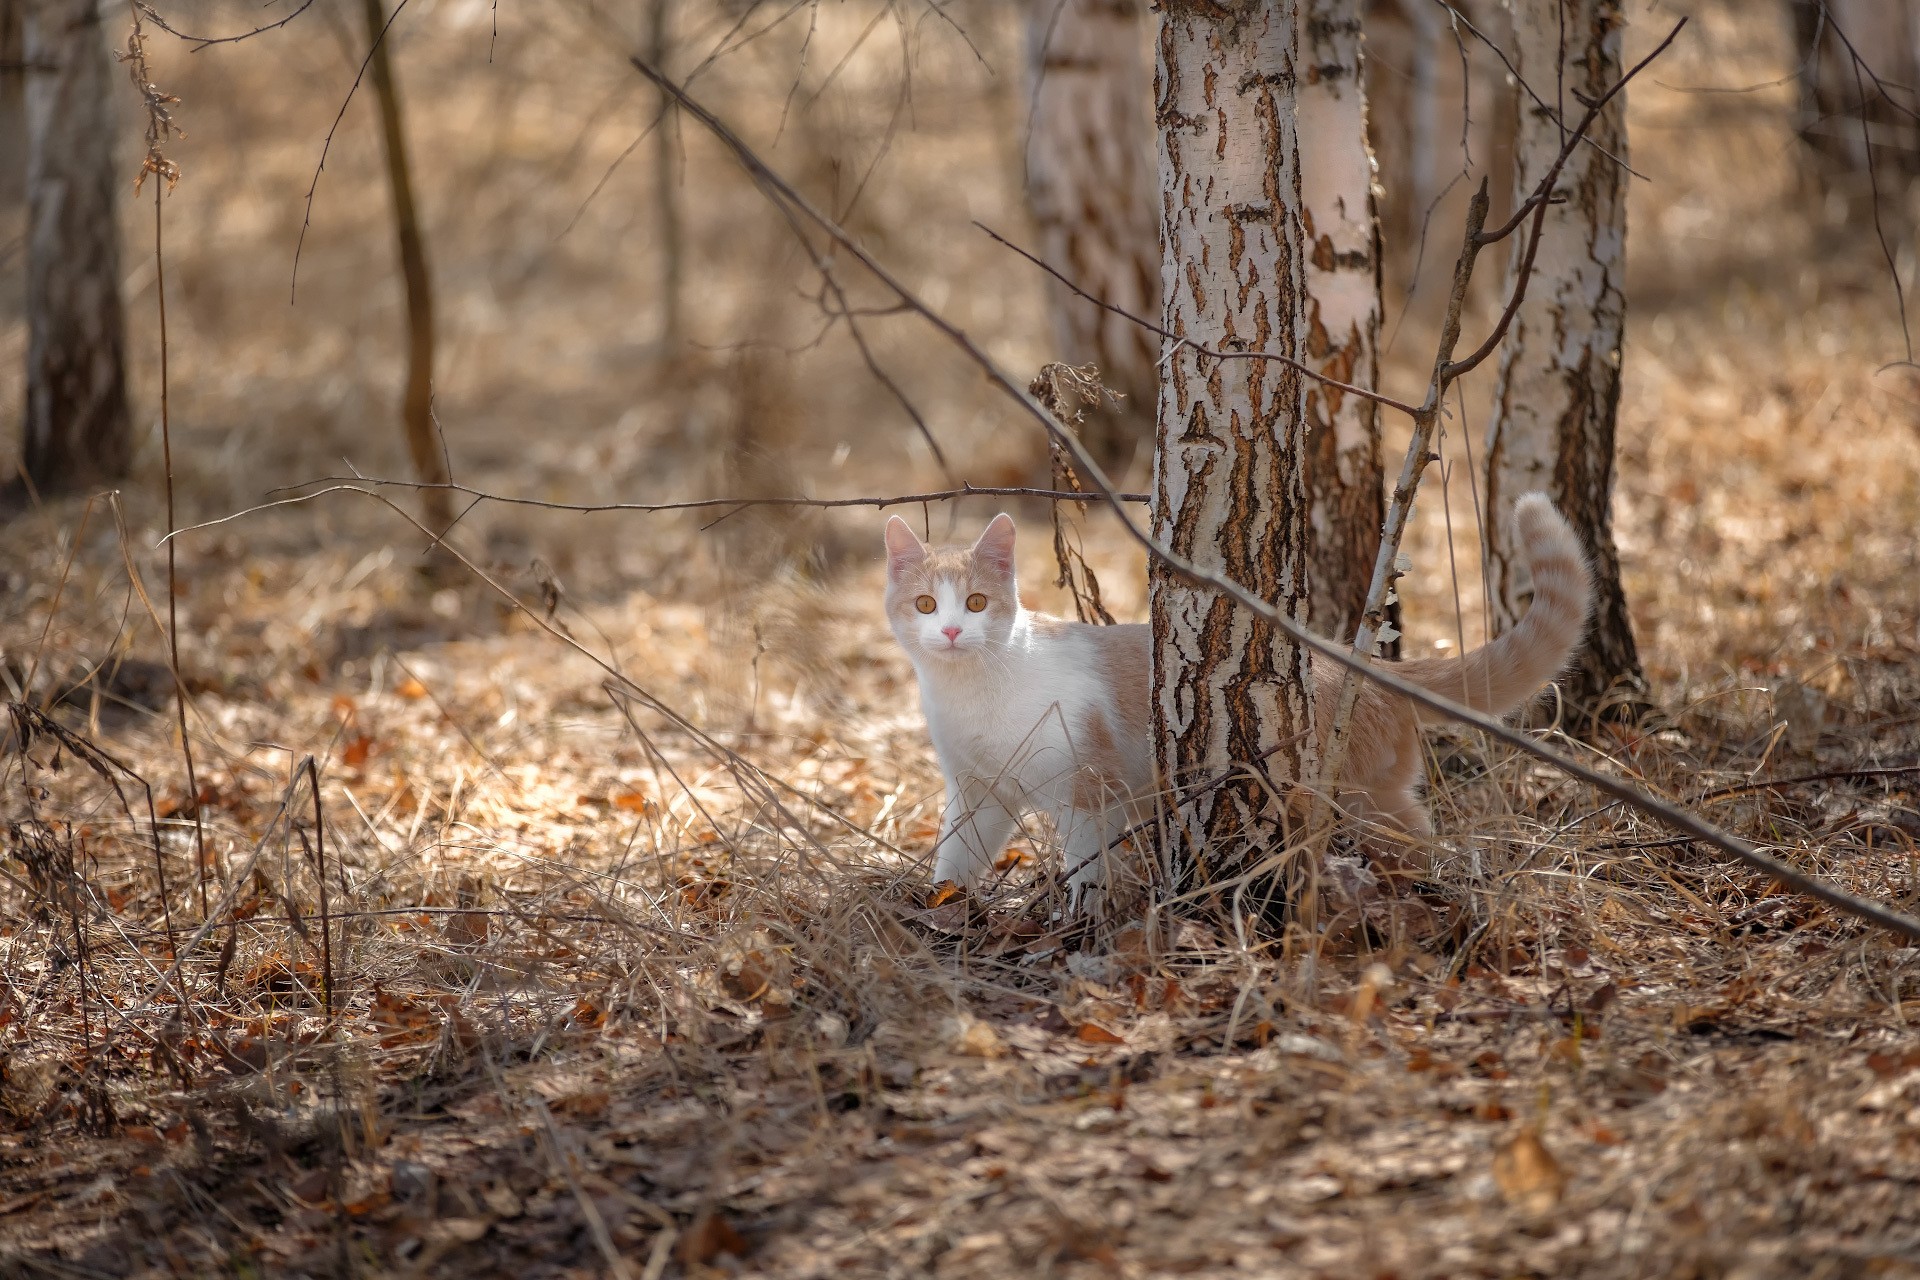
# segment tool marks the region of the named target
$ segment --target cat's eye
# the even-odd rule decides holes
[[[969,611],[977,613],[985,610],[988,605],[988,598],[983,593],[973,593],[966,599],[966,606]]]
[[[916,607],[919,613],[926,615],[934,613],[937,608],[937,603],[934,597],[927,595],[922,595],[916,598]]]

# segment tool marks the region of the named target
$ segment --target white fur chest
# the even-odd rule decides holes
[[[916,664],[924,714],[944,771],[954,778],[970,777],[992,784],[997,791],[1017,790],[1025,803],[1053,806],[1055,792],[1072,773],[1077,753],[1073,744],[1090,702],[1104,696],[1075,642],[1065,637],[1036,637],[1025,626],[1017,628],[1011,645],[961,664],[930,660]]]

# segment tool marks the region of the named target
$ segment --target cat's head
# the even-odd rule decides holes
[[[928,547],[898,515],[888,519],[885,532],[888,566],[886,608],[890,625],[898,641],[912,656],[936,662],[967,660],[1006,645],[1018,611],[1013,555],[1015,530],[1012,519],[1003,513],[996,516],[971,547]]]

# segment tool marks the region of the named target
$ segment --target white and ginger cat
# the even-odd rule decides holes
[[[887,521],[887,617],[917,673],[923,708],[945,781],[945,813],[935,851],[934,879],[973,887],[994,867],[1023,814],[1051,814],[1062,842],[1075,901],[1091,906],[1111,883],[1108,847],[1132,825],[1149,817],[1158,790],[1149,725],[1151,638],[1147,624],[1095,626],[1033,613],[1019,603],[1014,568],[1014,522],[1000,513],[970,548],[926,546],[897,515]],[[1504,715],[1522,706],[1564,667],[1584,635],[1591,599],[1589,568],[1575,533],[1544,494],[1520,498],[1513,514],[1534,587],[1529,611],[1513,629],[1464,657],[1419,659],[1393,664],[1397,675],[1482,712]],[[1423,838],[1431,829],[1419,788],[1424,779],[1419,731],[1423,713],[1409,701],[1368,683],[1358,703],[1339,797],[1347,815]],[[1341,684],[1342,667],[1315,661],[1311,672],[1322,735]]]

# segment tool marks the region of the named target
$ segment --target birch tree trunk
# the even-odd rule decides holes
[[[1380,242],[1362,65],[1362,0],[1305,0],[1297,103],[1304,242],[1305,359],[1325,375],[1362,387],[1377,388],[1381,274]],[[1360,618],[1379,546],[1384,506],[1377,404],[1303,378],[1303,415],[1307,421],[1311,622],[1320,633],[1351,640]]]
[[[1295,100],[1298,8],[1294,0],[1162,0],[1157,63],[1165,327],[1178,337],[1221,350],[1301,355],[1302,246]],[[1170,808],[1168,858],[1178,884],[1218,880],[1270,845],[1283,825],[1288,784],[1314,770],[1306,653],[1270,624],[1153,564],[1149,576],[1153,647],[1153,730],[1160,775],[1181,802]],[[1169,339],[1158,411],[1154,535],[1183,557],[1234,580],[1304,622],[1308,607],[1306,443],[1298,373],[1276,361],[1205,358]],[[1197,790],[1235,768],[1240,774],[1223,786]]]
[[[1094,296],[1147,318],[1160,310],[1160,255],[1144,0],[1026,0],[1026,45],[1032,100],[1026,151],[1027,188],[1043,259]],[[1125,397],[1119,406],[1089,412],[1081,429],[1083,441],[1105,468],[1123,469],[1151,434],[1159,340],[1149,331],[1049,281],[1057,349],[1052,358],[1071,365],[1096,364],[1107,387]]]
[[[1624,300],[1627,135],[1624,94],[1617,95],[1567,163],[1557,192],[1566,202],[1548,209],[1530,287],[1510,329],[1501,363],[1487,443],[1488,560],[1496,630],[1505,630],[1523,614],[1529,589],[1521,550],[1512,544],[1509,515],[1515,500],[1528,491],[1546,490],[1579,533],[1595,568],[1596,601],[1592,630],[1562,688],[1584,715],[1610,715],[1644,703],[1645,686],[1621,583],[1610,521],[1616,418],[1620,390]],[[1514,15],[1519,72],[1543,99],[1575,114],[1619,79],[1623,17],[1619,0],[1521,0]],[[1522,101],[1514,191],[1518,201],[1536,184],[1562,146],[1561,122],[1529,98]],[[1510,277],[1524,247],[1516,235]],[[1564,67],[1559,63],[1564,22]]]
[[[131,460],[131,436],[124,370],[125,329],[121,295],[113,155],[112,70],[94,0],[39,0],[26,6],[22,42],[26,66],[25,109],[27,131],[27,278],[28,360],[22,466],[27,477],[40,491],[68,489],[124,474]]]

